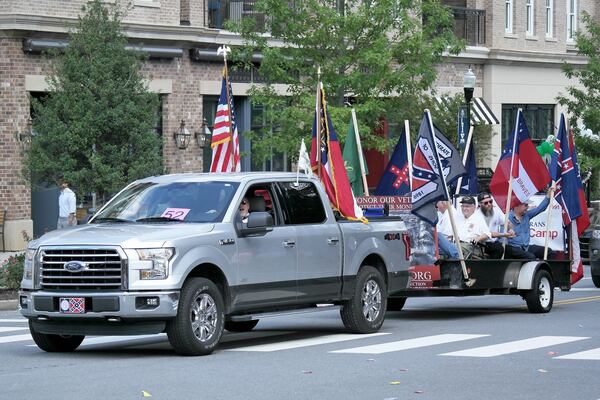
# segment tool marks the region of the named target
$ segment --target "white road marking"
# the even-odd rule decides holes
[[[571,288],[570,291],[600,291],[600,288]]]
[[[80,347],[85,346],[95,345],[109,343],[118,343],[128,341],[132,341],[136,342],[132,344],[140,345],[137,341],[144,339],[154,338],[155,339],[166,339],[166,334],[149,334],[147,335],[139,335],[117,336],[107,336],[88,338],[84,339],[84,340]]]
[[[535,349],[572,342],[587,339],[590,337],[558,336],[540,336],[536,337],[520,340],[493,345],[474,348],[464,350],[441,354],[443,356],[479,357],[492,357]]]
[[[268,352],[292,349],[303,347],[353,340],[373,337],[385,335],[389,335],[391,333],[374,333],[372,334],[337,334],[318,337],[314,338],[293,340],[276,343],[272,343],[261,345],[255,345],[228,349],[225,351],[239,351],[262,352]]]
[[[0,327],[0,333],[11,332],[15,331],[24,330],[28,329],[28,327]]]
[[[331,353],[345,353],[368,354],[379,354],[397,351],[412,349],[429,346],[479,338],[489,336],[485,334],[441,334],[439,335],[435,335],[385,343],[374,345],[331,351]]]
[[[0,323],[26,323],[29,321],[25,318],[22,318],[18,319],[0,319]]]
[[[16,335],[0,337],[0,343],[10,343],[19,341],[23,341],[32,340],[32,338],[30,334],[25,334],[21,335]]]
[[[597,349],[593,349],[585,351],[569,354],[563,355],[564,356],[555,357],[555,359],[559,359],[582,360],[600,360],[600,348],[595,348]]]

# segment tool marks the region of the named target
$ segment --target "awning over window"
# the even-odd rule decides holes
[[[494,114],[491,109],[483,99],[479,97],[473,97],[471,104],[471,123],[475,125],[480,124],[491,125],[500,124],[499,120]],[[443,97],[436,97],[437,102],[442,105],[446,105],[447,98]]]

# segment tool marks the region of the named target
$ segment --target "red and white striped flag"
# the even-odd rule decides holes
[[[212,159],[210,172],[241,172],[240,164],[239,145],[238,131],[234,113],[233,98],[231,87],[227,75],[227,68],[223,69],[222,88],[215,117],[211,144],[212,152]]]

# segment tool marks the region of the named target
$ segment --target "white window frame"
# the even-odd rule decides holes
[[[505,33],[513,33],[513,0],[505,0]]]
[[[529,36],[534,36],[535,32],[535,28],[534,24],[535,20],[535,11],[534,13],[535,7],[535,0],[526,0],[526,34]]]
[[[545,0],[546,4],[545,8],[546,14],[546,37],[548,38],[552,38],[553,36],[553,32],[554,10],[554,0]]]
[[[575,34],[577,30],[577,0],[566,0],[567,7],[567,11],[566,18],[567,18],[566,25],[566,33],[567,37],[566,39],[568,43],[573,43],[575,40]]]

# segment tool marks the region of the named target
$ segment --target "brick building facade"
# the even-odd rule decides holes
[[[501,149],[503,132],[509,124],[512,106],[527,105],[544,105],[543,110],[552,110],[552,118],[556,122],[562,110],[556,103],[556,97],[569,84],[560,69],[564,61],[575,64],[583,63],[567,34],[571,0],[446,0],[455,12],[457,35],[465,37],[469,45],[465,52],[439,66],[438,89],[440,93],[462,92],[462,76],[470,65],[477,76],[475,96],[485,99],[502,124],[494,127],[489,166],[495,165]],[[225,20],[251,15],[252,1],[246,0],[131,0],[132,6],[123,20],[125,33],[134,45],[152,47],[160,51],[144,65],[143,72],[152,90],[161,94],[161,126],[165,172],[199,172],[205,169],[207,149],[201,149],[194,141],[184,150],[176,148],[173,136],[183,118],[191,132],[199,131],[204,117],[211,121],[212,107],[220,90],[220,76],[222,65],[218,60],[196,55],[213,51],[219,44],[238,43],[239,38],[220,28]],[[86,0],[0,0],[0,100],[3,108],[0,114],[0,210],[7,209],[5,233],[6,249],[22,249],[24,244],[21,231],[33,234],[31,187],[23,178],[21,166],[26,143],[19,140],[19,133],[27,132],[30,113],[30,94],[46,91],[46,65],[40,53],[27,46],[32,40],[47,46],[53,40],[64,41]],[[233,81],[233,93],[239,97],[238,120],[242,131],[250,129],[251,106],[244,96],[250,84]],[[577,0],[575,12],[576,30],[583,9],[599,17],[600,7],[595,0]],[[246,159],[242,168],[276,168],[274,164],[265,165]],[[548,4],[552,5],[552,28],[548,36],[546,25]],[[242,139],[242,150],[250,151],[250,142]],[[284,157],[281,165],[289,165]],[[508,20],[506,10],[512,10]],[[161,55],[160,49],[170,50]]]

